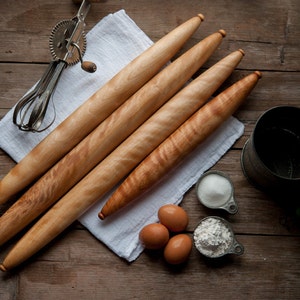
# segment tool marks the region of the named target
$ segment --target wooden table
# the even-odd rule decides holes
[[[231,256],[215,261],[205,260],[194,248],[186,265],[176,267],[167,265],[161,255],[145,252],[134,262],[129,264],[115,255],[76,222],[57,239],[21,267],[9,273],[0,273],[0,300],[27,299],[143,299],[223,299],[300,299],[300,227],[293,215],[268,196],[250,185],[243,175],[240,164],[240,158],[242,147],[252,131],[257,118],[265,111],[273,106],[286,104],[300,107],[300,6],[298,0],[243,1],[235,0],[173,0],[169,1],[153,0],[120,1],[100,0],[93,4],[87,19],[88,30],[105,16],[123,8],[128,14],[152,40],[156,41],[179,24],[200,12],[207,18],[185,48],[187,49],[201,39],[221,28],[226,29],[227,35],[220,47],[203,68],[208,67],[231,51],[242,48],[247,55],[225,85],[232,83],[254,70],[262,70],[263,77],[246,102],[235,115],[245,126],[245,133],[213,168],[226,172],[232,178],[239,207],[238,215],[230,216],[206,209],[197,202],[194,186],[185,196],[182,205],[188,212],[190,219],[188,231],[191,235],[197,224],[203,217],[214,214],[224,216],[231,222],[238,239],[245,247],[245,253],[241,256]],[[48,38],[52,28],[57,22],[75,15],[79,7],[70,0],[0,1],[1,16],[0,21],[0,117],[2,118],[31,85],[39,79],[50,60]],[[0,150],[0,177],[4,176],[14,165],[13,161]],[[1,261],[17,238],[0,248]]]

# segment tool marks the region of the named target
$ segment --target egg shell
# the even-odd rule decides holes
[[[164,257],[166,261],[170,264],[180,264],[186,261],[188,258],[191,252],[193,243],[192,244],[192,239],[186,234],[178,234],[169,239],[169,241],[164,250]]]
[[[141,242],[146,249],[158,249],[162,248],[166,245],[169,240],[169,232],[167,228],[163,225],[158,223],[152,223],[143,227],[139,234],[139,238]]]
[[[161,223],[162,224],[166,226],[171,232],[181,232],[185,230],[188,224],[189,220],[188,216],[186,212],[183,208],[178,206],[174,204],[167,204],[163,206],[158,210],[158,217]]]

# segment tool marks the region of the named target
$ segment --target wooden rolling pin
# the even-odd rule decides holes
[[[242,51],[236,51],[205,72],[178,93],[163,106],[88,174],[53,206],[23,237],[15,246],[8,255],[0,267],[1,270],[5,271],[18,265],[27,259],[47,244],[66,228],[82,214],[102,196],[112,188],[138,164],[148,154],[173,132],[209,98],[231,73],[241,59],[243,55]]]
[[[198,28],[204,18],[200,13],[198,16],[192,18],[176,28],[162,38],[127,65],[84,103],[44,139],[9,172],[0,182],[0,204],[4,203],[14,195],[22,190],[43,174],[76,145],[107,117],[131,96],[159,71],[179,50]]]
[[[52,205],[81,179],[116,147],[157,110],[162,105],[174,95],[190,78],[212,54],[219,46],[225,34],[224,30],[220,30],[202,40],[171,63],[149,81],[115,111],[49,170],[2,215],[0,219],[0,245],[1,245],[21,230]],[[181,105],[177,110],[180,115],[172,125],[168,127],[169,131],[179,121],[184,121],[190,116],[181,111],[196,106],[190,101],[181,101]],[[238,58],[234,59],[237,61],[243,55],[239,52]],[[230,68],[234,67],[235,63],[231,63]]]
[[[179,164],[185,156],[189,154],[227,119],[231,116],[252,90],[261,76],[260,72],[256,71],[236,83],[220,94],[208,103],[197,112],[157,148],[128,176],[108,200],[99,214],[99,218],[103,219],[117,211],[135,199],[166,175],[171,169]]]

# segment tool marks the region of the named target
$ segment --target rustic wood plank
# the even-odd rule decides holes
[[[276,7],[271,1],[263,6],[259,1],[253,1],[249,4],[236,1],[215,1],[213,6],[209,1],[196,2],[192,0],[186,1],[173,1],[171,6],[161,5],[161,1],[155,0],[144,5],[144,0],[122,2],[106,1],[93,4],[93,8],[87,20],[89,29],[108,13],[114,12],[120,9],[124,9],[146,33],[155,41],[175,27],[195,14],[200,12],[206,15],[206,19],[186,47],[187,47],[208,35],[221,28],[227,30],[228,35],[221,48],[220,55],[222,56],[229,51],[233,51],[242,47],[248,54],[249,59],[245,59],[241,67],[247,69],[253,69],[253,57],[261,70],[268,70],[272,65],[272,70],[299,70],[299,26],[300,15],[297,9],[297,0],[290,0],[283,3],[276,1]],[[46,1],[31,1],[28,5],[16,5],[16,3],[1,3],[1,10],[9,13],[0,22],[0,39],[7,41],[0,45],[1,61],[47,62],[50,58],[48,47],[48,38],[54,25],[60,20],[71,18],[76,12],[77,7],[69,1]],[[12,4],[15,9],[9,9]],[[230,9],[231,5],[236,10]]]
[[[300,273],[299,269],[300,257],[299,250],[300,242],[299,238],[287,237],[283,239],[277,236],[273,237],[255,236],[247,237],[238,235],[237,239],[245,246],[245,253],[241,256],[229,256],[219,260],[212,261],[204,259],[194,248],[187,264],[177,267],[167,265],[159,252],[146,252],[130,265],[110,253],[106,248],[93,238],[87,236],[86,231],[70,231],[55,243],[55,251],[48,249],[41,255],[21,270],[22,274],[19,287],[19,299],[31,299],[36,297],[41,300],[52,299],[63,299],[68,296],[74,299],[161,299],[163,294],[165,299],[180,299],[187,297],[194,299],[217,299],[221,293],[225,299],[271,299],[275,294],[277,299],[298,299],[300,295],[299,278]],[[5,279],[5,275],[0,276]]]

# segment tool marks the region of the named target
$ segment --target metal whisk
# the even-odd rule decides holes
[[[53,124],[55,117],[55,108],[54,111],[54,116],[51,122],[41,127],[43,123],[46,112],[56,86],[62,72],[68,65],[72,65],[81,62],[82,69],[88,72],[92,73],[96,71],[96,65],[92,62],[82,60],[86,47],[86,40],[84,32],[85,23],[84,20],[91,6],[89,2],[84,0],[79,9],[76,16],[71,19],[61,21],[54,27],[50,36],[49,47],[53,58],[44,74],[34,88],[20,99],[15,107],[13,115],[13,123],[17,125],[20,130],[25,131],[39,132],[43,131]]]

